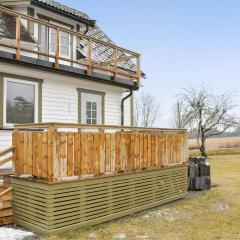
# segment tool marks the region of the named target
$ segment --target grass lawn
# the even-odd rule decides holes
[[[82,229],[78,231],[69,232],[59,236],[47,238],[47,240],[56,240],[65,239],[80,240],[93,239],[100,240],[119,239],[136,240],[140,239],[151,240],[189,240],[202,239],[206,240],[214,239],[233,240],[240,239],[240,155],[227,155],[223,156],[218,156],[210,157],[209,161],[212,167],[212,179],[215,186],[211,191],[190,193],[186,199],[157,208],[149,210],[133,216],[86,229]]]

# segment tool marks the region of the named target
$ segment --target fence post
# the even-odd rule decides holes
[[[59,166],[59,160],[57,152],[58,145],[57,147],[58,141],[57,140],[58,136],[57,131],[57,127],[54,125],[49,125],[48,136],[48,172],[47,177],[49,182],[54,182],[58,180],[59,178],[59,170],[58,172]]]

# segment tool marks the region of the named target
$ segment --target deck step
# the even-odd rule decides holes
[[[13,222],[12,217],[13,216],[10,216],[6,217],[0,218],[0,226],[3,225],[11,224]]]
[[[13,216],[12,209],[12,191],[9,187],[9,183],[6,184],[6,186],[5,186],[5,182],[3,187],[2,185],[0,188],[0,226],[12,223],[12,214]],[[2,196],[1,193],[4,193]]]

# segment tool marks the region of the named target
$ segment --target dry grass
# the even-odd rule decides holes
[[[207,150],[211,150],[225,148],[240,148],[240,137],[227,137],[225,138],[211,138],[206,141],[206,146]],[[190,150],[194,150],[198,149],[197,142],[197,140],[195,139],[189,139],[189,148]]]
[[[68,232],[62,235],[49,238],[46,240],[80,240],[93,239],[100,240],[119,239],[136,240],[141,239],[150,240],[196,240],[205,239],[210,240],[214,239],[231,240],[240,239],[240,203],[239,199],[240,193],[240,155],[234,155],[230,156],[216,156],[209,159],[212,166],[212,174],[213,184],[218,186],[209,191],[190,194],[186,199],[141,213],[130,217],[94,227],[77,231]]]
[[[240,148],[225,148],[225,149],[209,150],[207,151],[208,157],[212,156],[216,156],[231,155],[240,155]],[[201,154],[199,150],[193,150],[189,152],[189,155],[192,157],[196,157],[201,156]]]

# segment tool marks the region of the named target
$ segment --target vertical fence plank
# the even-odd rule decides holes
[[[126,144],[126,135],[125,133],[121,133],[120,136],[121,136],[120,155],[121,155],[120,158],[120,163],[121,169],[120,171],[122,172],[126,170],[127,155]]]
[[[105,169],[106,173],[110,173],[111,169],[111,152],[110,137],[110,133],[106,133],[105,138],[105,147],[106,145],[105,150],[106,164]]]
[[[100,147],[99,145],[100,149],[100,172],[102,175],[105,171],[105,165],[106,163],[105,158],[106,160],[105,155],[105,134],[102,132],[100,132]]]
[[[93,151],[93,133],[88,133],[87,136],[87,173],[89,174],[93,174],[93,154],[94,156]]]
[[[139,170],[141,170],[144,166],[144,151],[145,153],[144,144],[144,134],[142,133],[140,133],[140,144],[139,146],[140,150],[139,148],[140,157],[140,161]]]
[[[48,154],[47,169],[48,169],[47,178],[50,180],[48,181],[53,181],[54,177],[53,172],[54,165],[54,161],[53,156],[54,156],[53,151],[55,150],[54,145],[54,133],[53,131],[49,131],[48,134],[48,144],[47,142]]]
[[[87,135],[88,134],[84,133],[79,134],[81,135],[81,174],[83,175],[87,174],[87,166],[88,168],[87,163]]]
[[[121,170],[121,166],[120,161],[121,153],[120,148],[121,150],[121,133],[118,132],[114,135],[116,135],[115,148],[115,172],[120,172]]]
[[[43,178],[47,178],[48,176],[48,134],[47,132],[43,132],[42,135],[42,154],[41,158],[42,162],[42,176]]]
[[[100,135],[99,133],[95,133],[93,136],[93,142],[94,154],[93,159],[94,169],[93,173],[97,175],[100,173]]]
[[[32,175],[32,160],[33,156],[32,147],[32,132],[28,132],[27,135],[27,141],[28,157],[27,155],[28,163],[27,170],[28,174]]]
[[[67,176],[74,176],[74,146],[73,148],[74,144],[74,139],[73,135],[74,136],[72,132],[68,132],[67,135]],[[78,150],[79,151],[79,147]],[[77,153],[79,154],[79,152]]]
[[[140,167],[140,137],[139,133],[136,133],[135,136],[135,152],[134,150],[135,154],[135,171],[139,171]]]
[[[15,148],[14,157],[13,162],[14,160],[13,167],[13,172],[16,172],[14,173],[19,174],[20,172],[20,152],[19,154],[20,146],[20,133],[19,131],[15,131],[13,132],[12,143]]]
[[[110,165],[111,163],[110,171],[111,173],[115,173],[115,160],[116,162],[115,155],[115,133],[113,133],[110,135],[110,139],[111,147],[110,145],[111,151],[111,158]]]
[[[147,159],[147,166],[150,170],[152,166],[152,164],[151,159],[152,161],[151,155],[152,151],[151,140],[151,135],[149,132],[147,135],[147,140],[148,144],[147,142],[148,146]]]
[[[126,169],[125,171],[129,172],[131,169],[131,135],[128,133],[125,134],[125,138],[126,154]]]
[[[81,133],[74,133],[74,175],[77,176],[81,175],[83,171],[81,161]]]
[[[62,177],[66,177],[67,175],[67,134],[64,132],[59,133],[60,135],[60,176]]]

